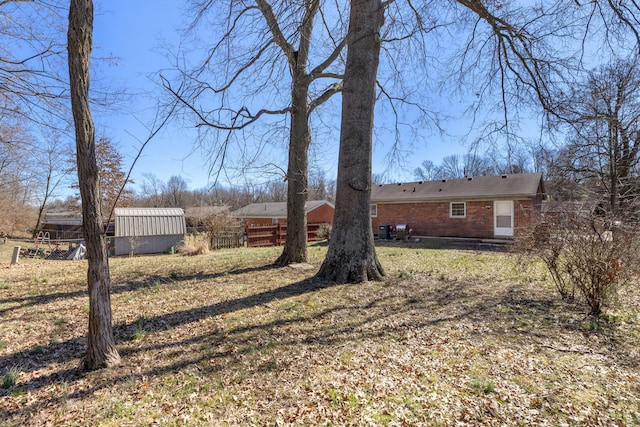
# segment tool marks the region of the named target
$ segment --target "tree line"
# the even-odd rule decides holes
[[[189,189],[189,185],[186,179],[178,175],[172,176],[165,182],[153,174],[144,174],[138,190],[133,195],[131,199],[132,205],[144,207],[177,207],[226,206],[233,210],[238,209],[251,203],[274,202],[287,202],[287,183],[281,179],[257,183],[247,182],[241,186],[224,186],[218,185],[197,189]],[[327,179],[324,171],[317,170],[310,173],[307,189],[309,200],[327,200],[333,202],[335,198],[335,180]]]

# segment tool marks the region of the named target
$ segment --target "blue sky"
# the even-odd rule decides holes
[[[108,1],[96,1],[96,11],[94,33],[94,57],[118,57],[115,63],[99,62],[92,79],[116,88],[124,86],[133,94],[130,101],[118,111],[107,114],[97,114],[98,133],[111,138],[124,156],[128,166],[148,132],[145,126],[153,119],[154,96],[160,89],[149,79],[150,75],[167,66],[167,62],[159,46],[165,42],[175,45],[178,41],[176,29],[184,23],[183,2],[168,0],[145,2],[138,0],[112,0]],[[192,189],[211,185],[206,162],[194,148],[195,135],[193,130],[174,126],[162,132],[148,145],[134,169],[133,176],[134,181],[141,182],[145,173],[153,174],[165,182],[173,175],[179,175],[186,179]],[[462,137],[468,129],[468,124],[462,119],[446,122],[447,129],[452,135],[443,139],[437,132],[425,131],[429,136],[423,141],[412,146],[405,145],[404,167],[392,167],[390,178],[394,181],[414,181],[412,170],[425,160],[430,160],[437,164],[447,155],[464,153],[466,149],[457,142],[457,137]],[[336,172],[338,145],[338,132],[332,132],[331,137],[321,143],[318,166],[326,170],[328,178],[334,179]],[[384,173],[388,164],[388,151],[392,137],[381,136],[374,144],[374,173]],[[455,111],[463,105],[451,100],[445,108]],[[283,159],[287,156],[284,152],[274,154]],[[233,182],[239,186],[243,182]],[[435,104],[436,109],[443,107]]]
[[[96,114],[97,132],[111,138],[125,158],[128,169],[142,142],[147,139],[149,133],[147,129],[154,117],[154,99],[159,89],[149,77],[168,65],[159,47],[163,41],[171,42],[175,40],[176,29],[182,21],[181,2],[165,0],[151,2],[119,0],[96,1],[96,14],[94,24],[94,58],[114,57],[115,61],[93,61],[97,64],[92,78],[101,84],[117,88],[125,87],[132,95],[126,103],[113,112],[106,114]],[[198,188],[208,184],[201,160],[198,156],[189,156],[192,149],[187,131],[173,128],[159,133],[145,149],[133,172],[134,181],[140,182],[143,174],[151,173],[166,182],[172,175],[182,175],[189,183],[191,188]]]

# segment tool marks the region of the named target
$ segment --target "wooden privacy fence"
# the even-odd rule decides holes
[[[286,237],[286,232],[287,228],[286,224],[269,224],[265,225],[251,224],[247,227],[246,233],[247,235],[247,247],[274,246],[278,246],[283,245]],[[326,223],[316,223],[312,224],[307,224],[307,241],[317,241],[325,239],[325,229],[331,225]]]

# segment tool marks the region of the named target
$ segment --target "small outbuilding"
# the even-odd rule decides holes
[[[166,253],[184,240],[186,232],[185,215],[181,208],[116,208],[114,214],[114,235],[113,240],[114,244],[111,250],[116,255]]]
[[[544,187],[541,173],[529,173],[492,176],[486,176],[392,184],[374,185],[371,194],[371,216],[375,235],[401,225],[403,229],[410,228],[412,236],[425,236],[477,238],[511,238],[521,229],[528,229],[536,224],[540,219],[544,192]]]
[[[81,212],[63,211],[65,212],[46,212],[44,216],[44,221],[39,231],[46,235],[52,240],[83,239],[82,220],[82,216]]]

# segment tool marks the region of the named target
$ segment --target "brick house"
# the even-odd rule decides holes
[[[544,187],[541,173],[529,173],[494,176],[487,176],[393,184],[374,185],[371,194],[371,212],[374,235],[380,232],[387,226],[407,225],[415,236],[459,237],[478,238],[512,238],[519,230],[531,227],[539,220],[544,192]]]
[[[286,202],[274,202],[270,203],[254,203],[246,206],[233,212],[232,216],[242,220],[246,229],[250,225],[266,225],[277,224],[286,225],[287,219],[287,211]],[[322,223],[332,224],[335,206],[330,202],[323,199],[318,201],[307,201],[305,206],[307,215],[307,223],[311,224]]]

